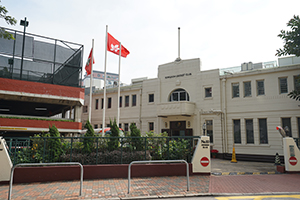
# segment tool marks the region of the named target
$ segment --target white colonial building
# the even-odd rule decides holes
[[[216,149],[225,157],[230,157],[234,143],[236,153],[238,157],[250,160],[254,158],[273,158],[276,153],[283,155],[282,144],[282,138],[275,126],[288,126],[290,130],[288,134],[295,138],[299,138],[300,126],[300,102],[292,99],[286,95],[291,91],[300,87],[299,79],[300,69],[300,57],[289,57],[279,59],[279,67],[276,61],[264,63],[244,63],[239,67],[201,71],[201,64],[200,59],[180,60],[158,66],[158,77],[153,79],[141,78],[132,80],[132,85],[121,87],[120,104],[118,105],[118,91],[117,87],[107,89],[105,127],[109,124],[110,119],[117,118],[117,108],[120,107],[120,126],[127,132],[131,123],[135,123],[142,133],[153,131],[157,133],[166,131],[170,136],[199,136],[205,133],[210,136],[212,148]],[[103,90],[97,90],[92,97],[92,115],[91,124],[96,128],[102,127],[103,97]],[[87,107],[90,98],[86,94],[82,117],[83,123],[88,119]]]

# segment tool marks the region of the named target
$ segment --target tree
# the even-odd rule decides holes
[[[10,25],[14,25],[18,22],[17,21],[14,17],[7,15],[8,11],[7,10],[4,6],[0,5],[0,18],[3,18],[6,22],[6,23]],[[10,33],[6,31],[5,30],[4,28],[0,28],[0,38],[9,39],[14,39],[13,35]],[[1,0],[0,0],[0,4],[1,2]]]
[[[95,137],[94,129],[93,128],[89,121],[87,121],[84,127],[85,129],[86,127],[87,131],[84,136],[83,142],[84,148],[83,146],[83,151],[86,153],[91,153],[94,148],[94,138],[91,137]]]
[[[118,148],[119,144],[119,127],[117,126],[116,119],[113,120],[115,121],[110,120],[110,129],[111,133],[110,137],[113,137],[109,139],[108,144],[108,148],[110,151],[115,150]]]
[[[276,56],[295,55],[298,57],[300,56],[300,20],[299,16],[294,15],[292,19],[291,18],[287,24],[287,25],[292,30],[288,31],[281,30],[279,35],[277,36],[284,40],[284,44],[283,49],[281,49],[277,50]],[[300,91],[299,87],[300,83],[300,80],[299,75],[296,82],[297,87],[292,91],[288,94],[289,97],[296,100],[296,101],[300,101]]]
[[[49,147],[50,160],[54,161],[54,162],[59,160],[59,158],[62,153],[62,147],[60,138],[60,134],[58,130],[54,124],[52,127],[49,127],[49,131],[50,137],[55,137],[50,139],[48,145],[49,143],[48,149]]]
[[[292,19],[291,18],[287,24],[288,28],[289,26],[291,30],[289,31],[281,30],[279,35],[277,36],[280,37],[282,40],[283,38],[284,44],[283,49],[278,49],[276,55],[276,56],[295,55],[298,57],[300,56],[300,20],[299,16],[294,15],[294,16]]]
[[[142,140],[140,131],[133,122],[132,124],[131,122],[130,128],[131,134],[130,136],[135,138],[132,138],[131,145],[133,149],[138,150],[138,151],[143,149],[143,140]]]

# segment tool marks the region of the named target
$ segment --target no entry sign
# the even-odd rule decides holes
[[[208,166],[209,164],[209,159],[206,157],[202,157],[200,161],[200,164],[204,167]]]
[[[296,157],[293,156],[289,158],[289,163],[293,166],[297,164],[297,160]]]

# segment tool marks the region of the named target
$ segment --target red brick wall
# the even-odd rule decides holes
[[[37,128],[50,128],[48,127],[54,125],[59,129],[76,129],[81,130],[82,126],[82,123],[78,122],[71,122],[53,121],[36,120],[24,119],[14,119],[4,118],[0,118],[0,126],[13,127],[18,127]]]
[[[80,88],[65,86],[49,84],[35,82],[18,80],[8,79],[4,78],[0,78],[0,90],[18,92],[31,93],[36,94],[51,95],[64,97],[68,97],[84,99],[84,89]]]

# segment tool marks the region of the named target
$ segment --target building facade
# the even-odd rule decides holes
[[[120,104],[117,106],[117,88],[111,88],[107,90],[107,98],[105,126],[109,125],[109,120],[117,117],[117,108],[120,107],[120,126],[127,132],[131,123],[135,123],[142,133],[153,131],[157,133],[166,132],[171,136],[200,136],[206,133],[210,138],[211,146],[225,156],[230,156],[234,145],[237,155],[249,158],[270,155],[283,154],[281,137],[275,126],[288,126],[290,130],[289,135],[298,138],[300,129],[300,103],[288,97],[287,94],[299,86],[300,62],[289,63],[289,58],[285,58],[286,60],[282,66],[277,66],[277,62],[259,63],[255,64],[249,63],[243,63],[238,70],[230,71],[216,69],[212,70],[202,71],[200,59],[180,60],[158,66],[158,77],[153,79],[142,78],[132,80],[132,85],[121,87]],[[102,127],[103,97],[103,90],[97,90],[92,97],[92,115],[91,124],[96,128]],[[83,124],[87,119],[87,108],[90,96],[85,95],[85,108],[82,115]]]

